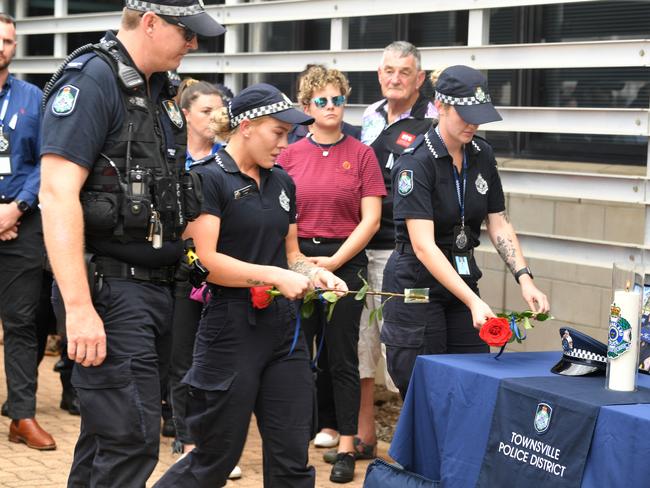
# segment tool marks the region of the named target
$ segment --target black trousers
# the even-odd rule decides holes
[[[165,343],[170,332],[173,299],[170,287],[146,282],[105,277],[102,289],[96,295],[93,301],[96,309],[103,321],[107,339],[107,357],[99,367],[85,367],[75,364],[72,375],[72,384],[76,387],[80,402],[81,425],[68,482],[69,488],[122,487],[143,487],[158,462],[161,406],[159,360],[161,344]],[[53,288],[53,302],[59,321],[64,312],[59,291],[55,284]]]
[[[0,241],[0,313],[4,335],[4,361],[8,395],[7,402],[9,416],[13,419],[31,418],[35,416],[38,344],[36,318],[43,274],[44,248],[40,210],[36,210],[23,217],[18,230],[18,238],[8,241]]]
[[[171,365],[169,377],[169,385],[171,402],[176,432],[176,439],[183,444],[193,444],[186,421],[188,394],[188,386],[181,381],[191,366],[194,344],[203,305],[199,302],[190,299],[189,296],[192,286],[189,282],[178,282],[175,287],[174,296],[174,310],[172,330],[173,339],[172,344]]]
[[[360,403],[360,379],[358,365],[358,347],[360,320],[364,302],[355,300],[352,294],[338,300],[329,323],[326,318],[326,307],[318,303],[312,316],[301,321],[310,351],[311,356],[314,357],[314,349],[318,347],[324,330],[325,335],[323,351],[318,362],[317,384],[318,400],[318,429],[331,428],[339,431],[341,435],[356,435],[358,428],[358,414]],[[363,285],[358,275],[367,276],[367,258],[364,250],[335,271],[336,275],[345,281],[349,289],[357,290]],[[310,239],[300,239],[300,251],[307,256],[332,256],[338,249],[341,243],[333,242],[322,242],[318,245]]]
[[[190,386],[187,423],[196,446],[187,456],[173,465],[154,486],[171,488],[196,487],[212,488],[225,485],[229,474],[239,459],[246,440],[251,414],[255,413],[263,444],[264,488],[313,488],[315,481],[314,468],[308,465],[308,445],[313,433],[314,387],[304,336],[300,335],[295,350],[289,355],[295,328],[295,308],[285,299],[277,298],[264,310],[253,310],[246,290],[238,290],[243,298],[215,297],[206,305],[196,338],[193,363],[183,381]]]
[[[403,298],[392,298],[384,306],[384,322],[381,334],[381,340],[386,346],[388,372],[398,388],[403,399],[405,398],[416,357],[425,354],[466,353],[480,353],[489,352],[489,346],[480,339],[478,332],[474,327],[470,310],[444,287],[432,278],[414,255],[401,254],[394,250],[385,268],[383,286],[384,291],[403,293],[405,288],[430,288],[430,302],[426,304],[405,304]],[[478,294],[477,281],[466,281],[472,290]],[[414,276],[418,276],[416,280],[410,280]]]

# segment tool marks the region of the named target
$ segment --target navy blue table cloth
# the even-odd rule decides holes
[[[554,376],[549,370],[561,356],[561,352],[538,352],[534,353],[506,353],[496,361],[493,354],[477,354],[422,356],[417,358],[408,392],[390,449],[388,454],[408,470],[434,480],[441,480],[443,488],[474,488],[478,478],[487,443],[500,380],[506,378]],[[646,404],[601,406],[583,477],[582,487],[625,486],[633,487],[650,486],[650,405]],[[650,376],[639,375],[639,385],[650,388]]]

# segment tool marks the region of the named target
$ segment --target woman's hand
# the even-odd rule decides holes
[[[312,282],[315,288],[322,288],[330,290],[335,290],[336,295],[340,297],[344,296],[348,290],[347,284],[341,279],[326,269],[322,269],[314,275]]]
[[[483,324],[490,318],[495,316],[490,307],[482,300],[477,296],[470,305],[469,307],[472,315],[473,325],[475,329],[480,330]]]
[[[290,300],[296,300],[301,298],[312,288],[312,284],[309,278],[299,273],[290,270],[280,269],[277,279],[273,283],[283,296]]]
[[[342,265],[334,257],[320,256],[314,256],[305,258],[310,262],[319,267],[321,267],[331,272],[333,272]]]
[[[520,283],[522,295],[531,310],[536,313],[545,313],[549,311],[550,307],[549,301],[545,294],[538,289],[531,278],[527,275],[520,276]]]

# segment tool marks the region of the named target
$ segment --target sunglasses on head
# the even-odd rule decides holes
[[[160,16],[163,20],[169,24],[177,26],[183,29],[183,35],[186,42],[191,42],[197,35],[197,34],[180,21],[172,17]]]
[[[321,108],[325,108],[330,100],[334,107],[339,107],[344,105],[346,101],[346,97],[343,95],[339,95],[330,98],[326,97],[320,97],[312,99],[312,101],[316,107]]]

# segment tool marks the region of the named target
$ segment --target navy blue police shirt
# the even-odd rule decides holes
[[[240,171],[237,165],[225,148],[212,157],[192,166],[191,171],[201,175],[204,198],[201,213],[206,213],[220,218],[220,229],[216,251],[245,262],[287,268],[285,240],[290,224],[296,223],[296,193],[294,181],[279,165],[269,169],[260,168],[260,183],[259,187],[254,179]]]
[[[101,58],[92,52],[81,56],[69,63],[62,77],[55,87],[44,111],[42,131],[41,155],[54,154],[62,157],[89,170],[93,167],[103,149],[115,143],[125,119],[126,108],[123,101],[120,87],[111,67]],[[108,256],[128,263],[151,267],[175,265],[182,252],[182,241],[165,241],[161,249],[154,249],[148,241],[123,243],[104,238],[86,236],[86,251],[103,256]],[[58,88],[70,85],[77,89],[71,110],[63,114],[53,111],[52,106]],[[167,82],[166,73],[156,73],[149,78],[149,88],[150,98],[158,104],[165,98],[163,90]],[[129,59],[128,53],[112,31],[105,34],[105,39],[116,41],[121,53]],[[160,117],[161,125],[169,122]]]
[[[394,204],[394,217],[397,242],[410,242],[405,220],[410,219],[433,220],[436,245],[444,251],[451,252],[453,245],[454,227],[461,224],[461,214],[457,193],[453,162],[445,146],[432,128],[424,135],[419,136],[410,148],[405,151],[395,164],[392,173]],[[468,169],[465,202],[465,226],[469,228],[470,248],[479,246],[480,226],[488,214],[505,211],[504,195],[493,151],[488,142],[479,137],[474,137],[470,143],[465,145]]]
[[[0,154],[3,162],[0,166],[0,201],[5,202],[16,200],[22,200],[34,208],[37,202],[40,180],[39,132],[41,120],[40,101],[42,97],[42,91],[35,86],[9,75],[4,85],[0,91],[0,109],[8,99],[4,117],[1,121],[3,134],[10,141],[8,159],[6,154]]]

